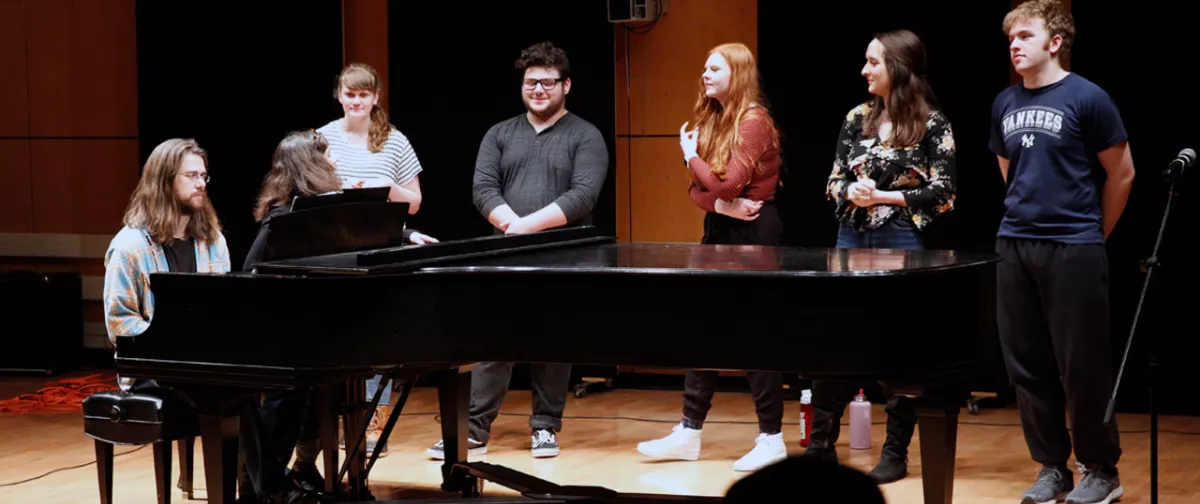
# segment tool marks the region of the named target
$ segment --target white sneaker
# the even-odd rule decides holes
[[[761,433],[755,439],[756,446],[751,451],[734,463],[734,470],[739,471],[755,471],[773,463],[783,460],[787,458],[787,452],[782,433],[769,435]]]
[[[685,428],[681,423],[672,428],[672,434],[660,439],[639,443],[637,448],[639,452],[652,457],[697,461],[700,453],[702,431],[698,429]]]

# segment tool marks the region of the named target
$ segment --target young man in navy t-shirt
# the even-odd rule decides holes
[[[1022,503],[1050,503],[1065,496],[1068,503],[1107,503],[1123,494],[1116,468],[1121,452],[1116,424],[1104,425],[1103,418],[1113,387],[1106,240],[1124,209],[1134,175],[1124,123],[1112,99],[1097,85],[1061,67],[1075,33],[1071,16],[1057,0],[1035,0],[1023,3],[1007,15],[1002,26],[1010,38],[1010,59],[1023,81],[1001,92],[993,104],[990,147],[997,155],[1006,186],[1005,210],[997,235],[996,252],[1003,258],[997,269],[998,326],[1007,369],[1016,392],[1025,437],[1033,459],[1044,465],[1034,485],[1022,496]],[[1073,449],[1084,474],[1077,487],[1067,463]],[[1072,432],[1064,426],[1064,409]]]

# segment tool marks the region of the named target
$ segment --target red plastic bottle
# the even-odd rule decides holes
[[[812,430],[813,407],[811,403],[811,389],[802,390],[800,413],[800,446],[804,448],[808,446]]]

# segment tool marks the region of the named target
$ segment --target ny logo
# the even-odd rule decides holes
[[[1034,136],[1031,134],[1026,134],[1021,137],[1023,147],[1028,148],[1032,147],[1034,143]]]

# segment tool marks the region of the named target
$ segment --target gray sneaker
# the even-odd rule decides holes
[[[487,447],[486,443],[481,443],[468,437],[468,457],[474,457],[481,456],[487,453]],[[440,440],[427,450],[427,454],[432,458],[436,460],[444,460],[444,440]]]
[[[1090,466],[1082,469],[1083,476],[1078,487],[1066,497],[1066,504],[1108,504],[1121,498],[1123,494],[1123,488],[1120,483],[1119,478],[1115,470],[1106,470],[1100,467]]]
[[[1022,495],[1021,504],[1053,504],[1063,497],[1073,489],[1073,475],[1070,470],[1065,467],[1044,466],[1039,473],[1033,486]]]
[[[553,431],[546,429],[539,429],[534,431],[531,437],[531,444],[532,456],[537,458],[552,457],[559,455],[559,446]]]

